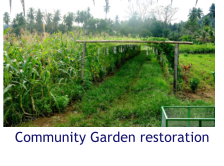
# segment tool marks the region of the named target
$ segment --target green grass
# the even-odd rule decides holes
[[[202,54],[215,53],[215,44],[211,43],[206,43],[208,44],[198,45],[180,45],[180,47],[179,52],[181,53],[196,54]]]
[[[190,70],[190,74],[188,74],[189,78],[189,80],[193,78],[194,77],[200,79],[199,88],[205,89],[210,88],[215,89],[214,77],[213,76],[211,73],[213,70],[215,73],[215,54],[188,54],[186,57],[184,54],[180,54],[179,59],[179,63],[182,65],[188,65],[192,62],[192,66]]]
[[[167,80],[163,76],[162,70],[158,63],[153,57],[151,61],[144,61],[145,57],[145,50],[138,56],[126,63],[116,75],[108,80],[85,95],[82,102],[78,106],[80,114],[76,115],[76,114],[70,116],[68,122],[64,123],[56,123],[55,126],[71,126],[80,127],[89,126],[106,127],[114,126],[118,127],[123,126],[123,127],[136,126],[159,127],[161,124],[161,106],[181,106],[185,105],[190,106],[210,106],[215,103],[210,103],[200,100],[195,100],[194,102],[187,100],[182,100],[175,97],[171,92],[172,88]]]

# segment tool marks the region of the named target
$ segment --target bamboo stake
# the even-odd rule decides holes
[[[175,44],[191,44],[189,45],[193,44],[193,42],[189,42],[177,41],[144,41],[128,40],[124,41],[126,40],[88,40],[90,41],[86,40],[88,41],[80,40],[76,40],[77,43],[154,43],[158,44],[160,43]]]
[[[177,68],[178,60],[179,48],[179,44],[175,44],[175,49],[174,64],[174,92],[175,96],[177,92]]]
[[[160,58],[160,62],[162,62],[163,58],[162,52],[161,51]]]
[[[83,46],[83,50],[82,63],[82,68],[81,79],[83,80],[84,79],[84,75],[85,61],[85,54],[86,48],[86,44],[85,42]]]

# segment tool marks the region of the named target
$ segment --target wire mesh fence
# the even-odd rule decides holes
[[[215,108],[214,106],[202,107],[198,106],[196,107],[192,106],[174,107],[176,106],[171,107],[167,106],[163,106],[162,108],[161,106],[162,112],[162,116],[161,127],[215,127]]]

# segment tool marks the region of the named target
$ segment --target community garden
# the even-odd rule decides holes
[[[215,68],[215,60],[214,52],[209,52],[209,54],[189,54],[185,51],[187,46],[180,46],[179,64],[178,71],[178,91],[177,95],[173,95],[173,72],[174,44],[147,44],[91,43],[86,43],[86,50],[84,74],[84,78],[82,80],[82,66],[83,44],[75,42],[78,40],[95,40],[97,39],[90,39],[82,38],[81,33],[77,34],[69,33],[63,35],[60,33],[47,37],[37,35],[31,39],[29,34],[24,34],[19,42],[13,35],[9,41],[4,41],[4,126],[16,125],[29,126],[161,126],[161,106],[171,105],[172,106],[211,106],[215,104],[215,99],[211,93],[215,91],[214,79],[211,73]],[[181,64],[187,64],[193,62],[191,70],[185,73],[181,70]],[[198,87],[193,91],[190,83],[193,78],[199,80]],[[164,41],[167,39],[157,38],[145,38],[138,41]],[[97,40],[121,40],[118,38],[98,38]],[[193,45],[194,51],[198,52],[202,46]],[[209,50],[214,50],[213,45],[209,45]],[[131,38],[122,38],[123,40],[135,40]],[[202,95],[201,92],[208,93],[209,95]]]

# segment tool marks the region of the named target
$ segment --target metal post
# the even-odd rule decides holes
[[[214,119],[215,117],[215,106],[214,108]],[[214,128],[215,126],[215,120],[214,122]]]
[[[203,121],[199,120],[199,127],[202,127],[202,122]]]
[[[190,118],[190,107],[188,107],[188,118]],[[187,122],[187,127],[190,127],[190,121]]]
[[[83,51],[82,62],[82,66],[81,79],[83,80],[84,79],[84,75],[85,61],[85,55],[86,47],[86,43],[84,43],[83,47]]]
[[[177,88],[177,68],[178,60],[179,48],[179,44],[175,44],[175,48],[174,63],[174,93],[176,96]]]

